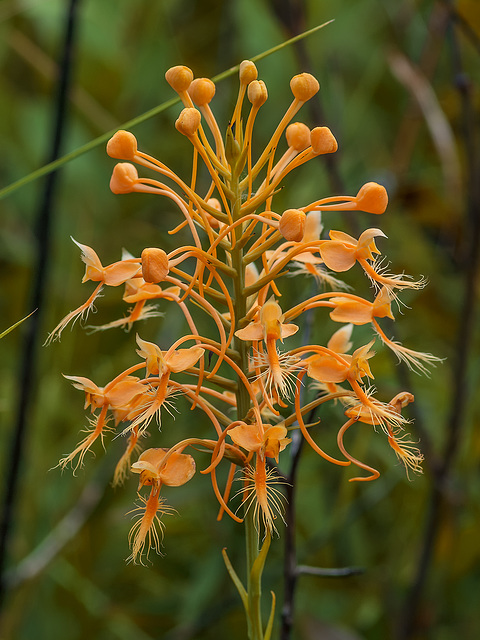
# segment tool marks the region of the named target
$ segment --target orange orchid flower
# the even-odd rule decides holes
[[[275,470],[267,468],[266,463],[267,456],[273,458],[278,462],[279,453],[292,441],[287,437],[287,429],[282,425],[264,425],[261,431],[256,424],[242,423],[229,430],[228,434],[234,443],[251,453],[255,453],[255,466],[249,465],[244,469],[244,487],[236,494],[242,496],[242,501],[246,509],[254,508],[254,519],[258,529],[260,517],[266,530],[271,532],[276,530],[274,523],[276,517],[275,513],[282,515],[282,503],[284,496],[274,485],[283,484]]]
[[[168,386],[171,373],[177,373],[182,372],[193,367],[204,354],[204,349],[196,346],[184,349],[171,350],[164,352],[156,344],[142,340],[137,334],[136,340],[139,347],[136,354],[145,359],[146,375],[151,389],[147,393],[148,399],[144,401],[137,416],[124,431],[125,433],[139,427],[141,435],[145,432],[155,414],[160,425],[160,409],[168,402],[167,398],[176,390]]]
[[[81,249],[82,253],[81,257],[86,266],[86,271],[81,283],[83,283],[89,280],[99,283],[86,302],[76,309],[65,316],[49,335],[46,342],[48,344],[54,340],[59,339],[63,330],[72,319],[75,322],[78,317],[86,317],[92,308],[104,285],[116,287],[124,283],[135,276],[142,269],[138,259],[128,259],[113,263],[104,267],[95,251],[86,245],[80,244],[72,238],[73,242]]]
[[[163,536],[163,524],[160,517],[166,513],[170,513],[174,510],[167,505],[160,495],[161,486],[181,486],[190,480],[195,473],[195,463],[192,456],[175,451],[170,453],[168,449],[155,448],[144,451],[140,456],[137,462],[132,465],[131,472],[140,474],[140,480],[139,489],[144,486],[152,486],[148,500],[139,495],[141,504],[134,512],[139,512],[137,521],[130,530],[129,541],[132,551],[127,561],[144,564],[143,557],[146,549],[146,557],[152,548],[160,555],[161,543]]]
[[[350,419],[340,430],[338,436],[338,444],[344,455],[356,465],[371,472],[372,476],[349,479],[352,481],[366,481],[375,479],[379,476],[379,472],[352,457],[346,450],[343,443],[343,437],[348,428],[357,421],[375,426],[380,424],[387,434],[387,440],[397,457],[405,466],[408,475],[409,469],[417,473],[422,473],[422,466],[423,456],[416,445],[403,430],[402,424],[406,421],[401,417],[401,410],[415,400],[410,392],[400,392],[387,404],[382,406],[378,401],[373,401],[384,414],[389,411],[391,415],[391,419],[385,419],[382,414],[363,404],[352,407],[346,410],[346,414]]]
[[[363,232],[357,240],[344,232],[331,230],[329,234],[331,239],[321,242],[320,253],[326,266],[334,272],[343,272],[348,270],[358,261],[368,276],[374,284],[392,289],[397,288],[407,288],[418,289],[423,287],[426,282],[423,278],[415,282],[408,276],[401,275],[387,274],[378,259],[380,252],[376,246],[375,237],[387,237],[380,229],[371,228]]]
[[[299,330],[297,325],[283,322],[284,317],[280,306],[272,296],[261,308],[259,314],[259,320],[251,323],[244,328],[236,331],[235,335],[242,340],[255,342],[264,341],[267,349],[265,363],[267,367],[266,379],[267,383],[267,389],[270,394],[272,384],[282,397],[288,393],[288,381],[294,370],[295,361],[287,356],[281,356],[277,350],[276,343],[295,334]],[[263,364],[260,353],[257,357],[257,363]]]
[[[109,417],[107,413],[111,410],[115,420],[115,424],[129,415],[132,405],[145,395],[145,386],[139,382],[139,378],[128,376],[115,380],[101,388],[87,378],[74,376],[64,376],[72,382],[74,387],[85,392],[85,408],[91,407],[92,414],[100,407],[100,413],[89,420],[90,424],[89,433],[75,448],[70,454],[59,461],[59,465],[64,468],[78,456],[78,460],[74,470],[82,466],[85,455],[99,437],[103,443],[105,432],[109,429],[108,425]]]
[[[351,294],[346,293],[332,296],[331,299],[334,305],[334,309],[330,312],[330,316],[334,321],[354,324],[355,325],[362,325],[370,323],[377,317],[380,318],[387,317],[394,319],[391,307],[391,303],[394,297],[390,290],[385,287],[383,287],[372,302]]]
[[[373,378],[368,361],[376,353],[370,350],[375,341],[373,339],[370,343],[357,349],[352,355],[344,354],[341,355],[334,351],[328,352],[313,356],[308,359],[307,375],[321,383],[340,383],[349,380],[354,380],[361,383],[363,377],[366,376]]]

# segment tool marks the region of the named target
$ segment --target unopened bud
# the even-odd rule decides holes
[[[217,198],[211,198],[207,200],[207,204],[211,207],[219,211],[222,211],[222,207],[221,204]]]
[[[308,126],[302,123],[298,122],[289,125],[286,130],[286,137],[288,145],[297,151],[300,152],[307,148],[310,144],[310,130]]]
[[[200,112],[192,107],[183,109],[175,123],[175,127],[179,132],[188,137],[192,137],[196,132],[200,126],[201,116]]]
[[[293,77],[290,82],[290,87],[295,98],[302,102],[306,102],[318,92],[320,87],[318,82],[315,77],[308,73],[302,73]]]
[[[338,147],[338,143],[328,127],[316,127],[311,132],[311,143],[313,154],[319,155],[337,152]]]
[[[383,214],[387,208],[388,202],[388,195],[384,187],[374,182],[369,182],[362,186],[362,187],[357,194],[355,201],[359,210],[369,213],[378,214]]]
[[[194,103],[199,106],[203,106],[209,103],[214,97],[216,89],[213,81],[207,78],[196,78],[189,86],[188,92]]]
[[[134,165],[130,163],[119,163],[114,168],[110,182],[110,189],[115,194],[123,194],[132,192],[138,180],[138,172]]]
[[[169,272],[168,257],[164,250],[157,248],[145,248],[142,252],[141,256],[142,264],[142,276],[146,283],[158,283],[164,281]]]
[[[299,242],[304,238],[306,219],[306,214],[302,211],[295,209],[288,209],[282,215],[279,225],[279,231],[287,241]]]
[[[171,68],[165,73],[165,77],[167,81],[174,90],[178,93],[182,93],[186,91],[189,87],[193,79],[193,72],[188,67],[184,66],[176,66]]]
[[[258,72],[256,67],[253,61],[245,60],[240,63],[239,70],[239,75],[240,83],[246,85],[250,84],[252,81],[256,80],[258,76]]]
[[[268,92],[265,83],[262,81],[254,80],[248,85],[247,94],[249,100],[254,107],[258,108],[263,105],[266,101],[268,97]]]
[[[119,130],[114,135],[107,143],[107,153],[111,158],[126,160],[133,160],[137,151],[137,140],[133,134],[124,130]]]

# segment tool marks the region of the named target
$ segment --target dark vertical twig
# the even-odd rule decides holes
[[[6,458],[6,485],[1,514],[0,529],[0,607],[3,603],[5,592],[4,575],[9,537],[12,528],[19,488],[21,461],[23,456],[29,416],[36,383],[37,363],[37,353],[45,296],[48,262],[50,251],[54,199],[58,176],[57,172],[51,172],[46,179],[35,222],[36,258],[33,270],[34,276],[32,285],[29,309],[38,309],[26,328],[18,381],[19,392],[17,414],[11,442]],[[78,0],[67,0],[67,6],[56,99],[54,104],[52,137],[51,148],[48,155],[48,162],[54,161],[59,157],[65,129],[69,91],[70,87]]]
[[[455,17],[452,12],[449,27],[449,36],[455,85],[460,95],[462,118],[462,133],[467,171],[467,184],[465,226],[463,259],[465,276],[465,284],[458,325],[454,364],[452,370],[452,402],[446,427],[447,433],[442,459],[432,490],[416,574],[412,582],[399,623],[398,638],[404,640],[414,637],[418,626],[417,613],[429,570],[442,516],[442,510],[446,503],[445,497],[450,473],[459,447],[464,420],[468,391],[468,371],[470,356],[470,347],[474,331],[476,306],[475,286],[480,254],[480,189],[477,144],[478,133],[475,128],[475,120],[470,83],[463,69],[460,50],[454,26]]]

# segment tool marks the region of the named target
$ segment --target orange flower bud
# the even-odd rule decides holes
[[[355,201],[359,210],[369,213],[378,214],[383,214],[387,208],[388,202],[388,195],[385,188],[383,186],[373,182],[369,182],[362,186],[362,187],[357,194]]]
[[[219,228],[220,224],[218,220],[212,215],[208,212],[204,212],[212,228],[215,229]],[[221,212],[222,210],[222,206],[217,198],[211,198],[207,200],[207,204],[211,207]]]
[[[162,282],[169,273],[168,258],[167,254],[162,250],[158,248],[145,248],[142,252],[141,256],[142,264],[142,276],[146,283],[157,283]]]
[[[268,98],[268,94],[266,86],[263,81],[254,80],[250,83],[248,87],[247,94],[248,98],[252,105],[258,108],[264,104]]]
[[[241,62],[239,69],[239,73],[240,83],[246,85],[250,84],[252,81],[256,80],[258,76],[258,72],[256,67],[253,61],[245,60]]]
[[[165,73],[165,77],[167,81],[174,90],[178,93],[182,93],[186,91],[189,87],[193,79],[193,72],[188,67],[184,66],[176,66],[171,68]]]
[[[196,132],[199,126],[200,126],[201,116],[200,112],[196,109],[192,107],[183,109],[175,123],[175,127],[179,132],[188,137],[192,137]]]
[[[302,73],[293,77],[290,83],[290,87],[295,98],[302,102],[306,102],[316,94],[319,90],[320,86],[315,77],[308,73]]]
[[[189,86],[188,92],[194,103],[199,106],[203,106],[209,103],[214,97],[216,89],[213,81],[207,78],[196,78]]]
[[[137,140],[133,134],[124,130],[119,130],[114,135],[107,143],[107,153],[111,158],[126,160],[133,160],[137,151]]]
[[[289,209],[284,212],[280,220],[279,229],[280,232],[287,241],[300,242],[303,238],[305,230],[306,218],[306,214],[302,211],[295,209]]]
[[[211,198],[207,200],[207,204],[213,208],[219,211],[222,211],[222,207],[221,204],[217,198]]]
[[[297,151],[300,152],[307,148],[310,144],[310,130],[307,125],[297,122],[289,125],[286,130],[286,137],[288,145],[293,148]]]
[[[110,189],[115,194],[122,194],[134,192],[134,187],[138,180],[138,173],[134,165],[130,163],[119,163],[114,168],[110,182]]]
[[[336,152],[338,148],[338,143],[328,127],[316,127],[311,132],[311,142],[312,150],[315,155],[319,155]]]

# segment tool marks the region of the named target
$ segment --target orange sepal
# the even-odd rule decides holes
[[[194,346],[187,349],[178,349],[171,354],[166,362],[167,365],[170,370],[175,373],[181,372],[194,366],[204,353],[204,348]]]
[[[293,324],[281,324],[281,338],[282,340],[295,334],[299,330],[298,326],[292,323]]]
[[[140,271],[140,265],[136,263],[119,261],[104,268],[103,280],[107,286],[118,286],[125,283],[128,280],[134,277]]]
[[[242,329],[236,331],[235,336],[245,341],[249,341],[262,340],[264,335],[263,327],[261,323],[255,322],[250,324]]]
[[[140,456],[137,462],[132,465],[131,471],[140,474],[140,485],[150,485],[157,482],[170,486],[181,486],[190,480],[196,472],[195,461],[191,455],[174,452],[168,457],[167,462],[163,464],[164,459],[169,450],[161,448],[152,448],[143,452]]]
[[[344,354],[348,352],[352,347],[352,343],[350,340],[353,328],[353,324],[349,324],[342,327],[332,334],[331,338],[327,344],[327,347],[329,350],[339,354]]]
[[[330,312],[331,319],[338,322],[351,323],[355,325],[361,325],[366,324],[372,321],[373,313],[373,304],[366,302],[364,303],[346,298],[339,297],[335,299],[336,308]]]
[[[242,424],[238,426],[230,429],[228,433],[234,443],[248,451],[255,452],[261,448],[262,444],[262,440],[260,437],[257,425],[251,424]]]
[[[349,364],[340,362],[339,360],[332,356],[326,355],[320,355],[313,358],[309,363],[307,373],[310,377],[320,382],[327,383],[340,383],[345,381],[347,377],[349,369]]]
[[[348,270],[356,263],[356,251],[355,247],[347,245],[342,242],[332,241],[327,241],[320,246],[320,254],[326,266],[334,272],[343,272]]]

